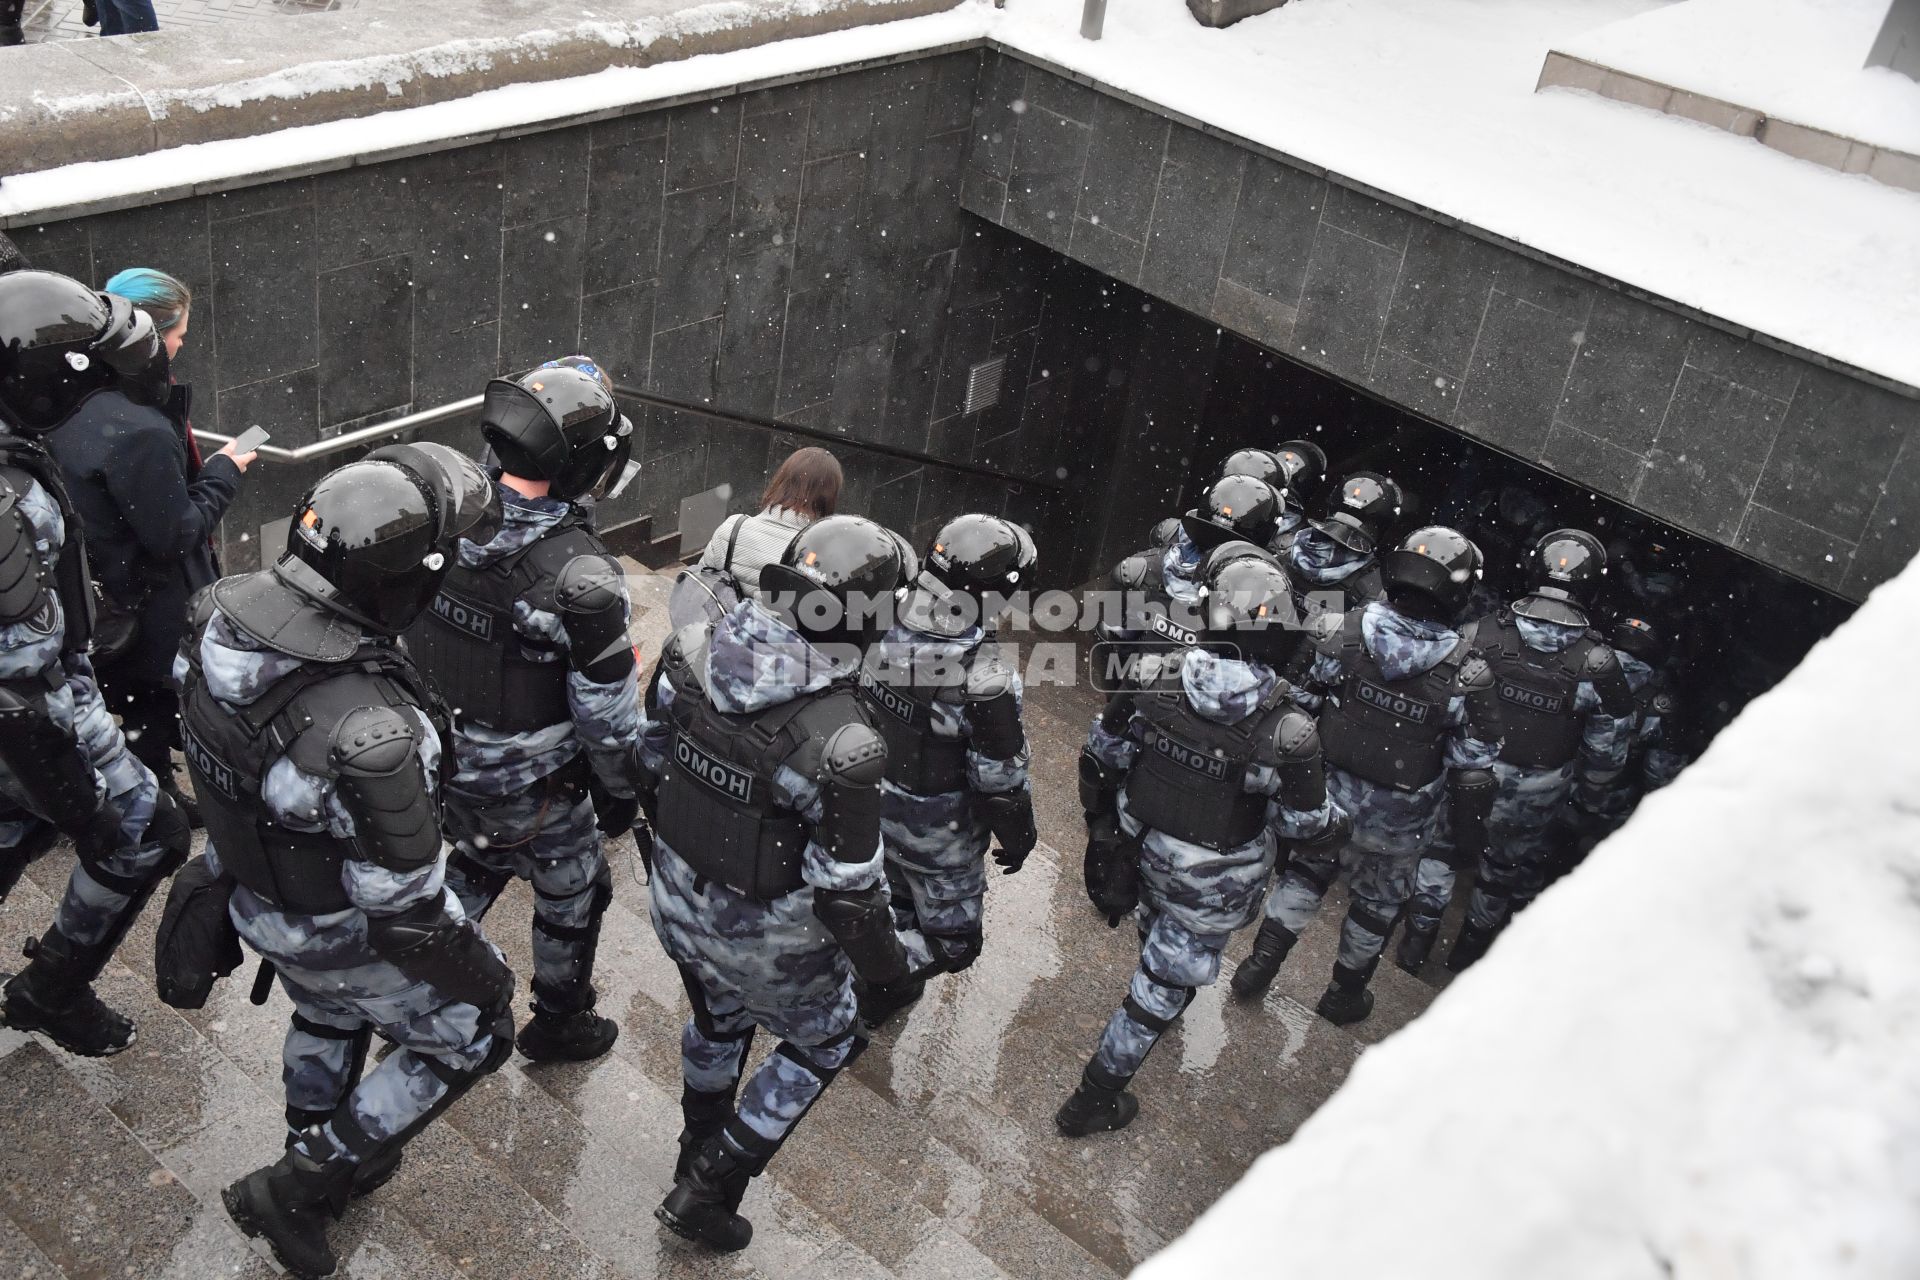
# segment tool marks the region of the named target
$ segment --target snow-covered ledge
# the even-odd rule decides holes
[[[1134,1273],[1143,1280],[1255,1275],[1423,1277],[1427,1280],[1600,1280],[1880,1278],[1920,1276],[1920,685],[1903,679],[1920,626],[1920,568],[1908,567],[1771,693],[1752,704],[1675,786],[1655,795],[1576,875],[1547,894],[1422,1019],[1365,1054],[1340,1092],[1285,1146],[1268,1154],[1182,1238]]]
[[[157,149],[232,139],[461,99],[492,90],[679,61],[948,10],[969,0],[496,0],[480,6],[457,0],[380,0],[348,12],[178,28],[110,40],[54,42],[0,50],[0,174],[22,174],[64,165],[144,155]]]

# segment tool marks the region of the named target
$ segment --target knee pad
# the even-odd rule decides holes
[[[1399,909],[1388,911],[1383,904],[1376,904],[1360,898],[1353,898],[1346,916],[1358,927],[1370,933],[1384,937],[1390,935],[1399,918]]]
[[[971,966],[979,957],[983,949],[983,930],[976,928],[965,932],[937,933],[923,930],[923,934],[935,950],[935,958],[939,968],[947,972],[961,972]]]

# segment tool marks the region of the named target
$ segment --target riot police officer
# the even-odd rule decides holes
[[[877,637],[877,611],[902,583],[902,556],[893,535],[863,517],[830,516],[799,532],[778,563],[762,568],[759,599],[740,601],[716,623],[697,622],[673,634],[663,652],[663,673],[643,721],[642,761],[654,776],[651,920],[667,954],[678,966],[693,1009],[682,1035],[683,1125],[674,1186],[656,1214],[674,1232],[724,1251],[746,1247],[753,1229],[737,1212],[750,1178],[761,1172],[817,1098],[860,1049],[852,976],[884,989],[908,977],[907,955],[892,926],[879,828],[887,748],[860,704],[854,677],[867,646]],[[782,1042],[742,1089],[740,1077],[756,1026]]]
[[[0,1023],[22,1031],[39,1031],[68,1051],[93,1057],[120,1052],[135,1040],[134,1024],[101,1002],[91,988],[157,885],[184,861],[191,839],[186,817],[133,755],[103,702],[87,654],[93,616],[91,589],[80,527],[62,478],[39,438],[63,426],[88,397],[115,392],[155,404],[168,385],[167,356],[147,316],[122,300],[48,271],[18,270],[0,276],[0,553],[0,795],[9,810],[0,828],[0,896],[10,889],[32,856],[50,845],[56,831],[73,839],[78,859],[49,930],[25,949],[31,963],[4,983]]]
[[[1353,819],[1352,841],[1343,858],[1337,850],[1295,855],[1268,898],[1265,917],[1251,954],[1235,970],[1232,990],[1242,999],[1262,996],[1345,863],[1351,894],[1331,983],[1318,1004],[1320,1015],[1339,1025],[1367,1017],[1374,1003],[1368,984],[1401,910],[1413,891],[1417,863],[1436,838],[1443,806],[1450,806],[1454,847],[1476,855],[1483,846],[1501,732],[1492,674],[1485,659],[1453,625],[1481,566],[1479,552],[1470,540],[1448,527],[1428,526],[1410,533],[1381,564],[1387,598],[1321,621],[1306,682],[1306,694],[1321,703],[1320,726],[1330,794]]]
[[[1345,476],[1327,498],[1326,514],[1299,529],[1287,553],[1291,574],[1299,585],[1306,614],[1339,613],[1384,598],[1384,584],[1376,558],[1377,549],[1404,505],[1404,493],[1394,481],[1378,473],[1361,471]]]
[[[1311,441],[1295,439],[1282,442],[1272,451],[1279,467],[1279,477],[1270,482],[1281,497],[1283,509],[1270,545],[1277,554],[1286,555],[1306,523],[1308,509],[1318,501],[1318,494],[1327,474],[1327,459],[1323,450]]]
[[[869,655],[860,683],[868,714],[888,746],[881,819],[893,913],[912,971],[905,982],[889,989],[862,987],[862,1017],[871,1029],[917,998],[928,975],[966,970],[980,954],[988,850],[1006,875],[1020,870],[1036,843],[1019,675],[997,650],[988,611],[1029,582],[1038,560],[1032,540],[1022,527],[995,515],[965,514],[948,521],[937,532],[894,624]]]
[[[1570,833],[1565,811],[1578,777],[1583,797],[1612,786],[1625,762],[1634,716],[1634,698],[1614,652],[1588,624],[1588,607],[1605,571],[1606,553],[1598,539],[1583,531],[1563,528],[1543,535],[1528,556],[1531,590],[1512,605],[1473,625],[1475,641],[1492,669],[1506,735],[1495,771],[1497,789],[1489,823],[1489,843],[1463,927],[1448,956],[1448,969],[1461,972],[1482,956],[1513,913],[1531,901],[1544,885],[1552,852]],[[1441,867],[1422,866],[1421,883],[1398,958],[1403,967],[1417,968],[1438,926],[1452,879]],[[1592,821],[1576,811],[1576,823]]]
[[[1136,1116],[1139,1105],[1126,1087],[1152,1048],[1201,988],[1215,981],[1229,936],[1252,920],[1280,849],[1290,846],[1296,859],[1339,848],[1349,827],[1328,797],[1313,715],[1294,703],[1292,687],[1279,673],[1301,641],[1293,613],[1291,582],[1270,556],[1242,544],[1225,544],[1208,557],[1202,597],[1206,631],[1173,672],[1150,689],[1121,693],[1094,724],[1081,758],[1081,796],[1090,829],[1086,867],[1088,895],[1112,926],[1132,910],[1143,939],[1139,965],[1075,1091],[1055,1116],[1058,1129],[1069,1137],[1122,1128]]]
[[[272,966],[294,1006],[284,1050],[289,1145],[281,1159],[232,1183],[222,1195],[230,1215],[247,1235],[265,1238],[281,1262],[299,1276],[324,1276],[336,1266],[325,1228],[351,1195],[363,1194],[391,1176],[403,1145],[512,1052],[511,973],[446,887],[438,795],[446,728],[397,638],[433,600],[462,536],[484,544],[500,518],[492,483],[477,464],[441,445],[391,445],[322,477],[295,508],[285,553],[271,568],[218,581],[197,599],[180,660],[185,754],[206,827],[208,867],[234,881],[229,912],[243,940]],[[363,1078],[367,1047],[375,1031],[396,1048]]]
[[[1683,705],[1667,671],[1665,639],[1657,627],[1645,619],[1630,615],[1617,618],[1607,632],[1607,641],[1615,653],[1635,700],[1635,715],[1626,764],[1611,784],[1577,777],[1574,792],[1576,828],[1567,847],[1559,851],[1562,860],[1548,872],[1555,877],[1572,869],[1599,841],[1625,823],[1642,798],[1672,782],[1688,762]],[[1578,815],[1591,815],[1587,821],[1578,821]]]
[[[1131,651],[1151,659],[1136,668],[1139,683],[1152,683],[1160,677],[1162,663],[1177,662],[1179,653],[1197,640],[1200,632],[1197,611],[1200,586],[1197,576],[1206,553],[1228,541],[1242,541],[1263,549],[1271,542],[1282,509],[1278,494],[1266,482],[1250,475],[1230,473],[1210,486],[1197,507],[1178,520],[1163,550],[1150,549],[1123,560],[1112,572],[1112,581],[1122,591],[1127,625],[1103,630],[1104,638],[1129,641]]]
[[[520,1030],[518,1047],[528,1058],[587,1060],[608,1051],[619,1033],[615,1022],[596,1013],[592,971],[602,919],[613,895],[600,837],[631,828],[637,810],[639,697],[622,572],[592,528],[593,496],[625,467],[632,431],[589,361],[581,367],[553,366],[487,384],[482,411],[482,435],[499,465],[494,481],[504,518],[490,541],[464,540],[439,594],[408,635],[416,660],[454,711],[453,768],[445,799],[448,834],[457,846],[447,879],[469,917],[479,921],[514,876],[530,880],[534,892],[532,1020]]]

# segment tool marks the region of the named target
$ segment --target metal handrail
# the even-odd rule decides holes
[[[788,434],[835,446],[850,447],[905,461],[944,468],[1003,483],[1061,492],[1068,487],[1059,480],[1017,475],[990,466],[936,457],[922,452],[767,417],[703,405],[621,385],[614,388],[616,395],[639,403],[735,425]],[[477,395],[290,449],[266,444],[257,451],[262,459],[283,463],[304,463],[379,441],[403,432],[460,417],[479,409],[485,397]],[[224,447],[235,437],[217,432],[195,430],[197,437]]]

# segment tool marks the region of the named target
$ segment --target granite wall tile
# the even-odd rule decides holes
[[[872,95],[877,85],[872,71],[833,77],[814,82],[806,160],[813,160],[859,150],[867,145],[871,137],[873,114]]]
[[[314,184],[318,242],[317,255],[319,269],[323,271],[412,251],[418,231],[418,207],[409,170],[419,167],[404,162],[356,167],[315,177]]]
[[[597,147],[592,150],[587,209],[587,247],[583,265],[583,290],[594,294],[654,279],[658,272],[662,223],[666,137],[657,135]]]
[[[653,330],[653,283],[649,282],[582,297],[580,328],[580,350],[592,355],[618,383],[645,388],[649,381]]]
[[[1621,501],[1630,500],[1647,463],[1642,456],[1574,428],[1564,421],[1557,421],[1551,429],[1538,457],[1542,465],[1580,484]]]
[[[1691,326],[1692,337],[1688,345],[1686,359],[1692,367],[1750,388],[1762,395],[1783,401],[1791,400],[1803,368],[1803,363],[1783,353],[1706,325],[1697,323]]]
[[[1027,69],[1025,64],[1001,54],[988,52],[979,82],[980,92],[975,111],[969,165],[988,177],[1004,181],[1009,175],[1020,114],[1025,108]]]
[[[886,439],[885,420],[886,395],[891,371],[895,333],[888,331],[842,349],[836,356],[830,400],[829,423],[856,439],[894,442]]]
[[[1092,111],[1092,134],[1084,168],[1084,183],[1077,211],[1079,217],[1130,240],[1143,241],[1148,233],[1160,168],[1165,156],[1170,124],[1166,120],[1104,95],[1098,95]]]
[[[312,178],[295,178],[218,193],[206,197],[209,217],[214,221],[253,217],[265,213],[297,208],[312,209],[314,184]]]
[[[734,180],[737,172],[741,131],[741,105],[737,99],[687,104],[668,112],[668,141],[665,177],[668,193],[687,191]]]
[[[1363,383],[1370,369],[1401,265],[1402,253],[1322,223],[1316,236],[1293,335],[1292,355],[1354,381]]]
[[[1581,321],[1551,313],[1497,289],[1490,296],[1485,317],[1461,391],[1457,421],[1474,437],[1526,457],[1536,456],[1544,445],[1576,352]]]
[[[412,286],[410,258],[395,255],[319,275],[319,356],[321,421],[329,426],[408,404],[412,397]]]
[[[850,152],[806,165],[804,173],[795,264],[795,288],[806,289],[828,286],[845,278],[860,251],[867,229],[862,226],[867,161],[860,153]]]
[[[908,257],[921,256],[955,246],[961,237],[960,196],[967,136],[961,131],[950,131],[923,139],[915,148],[913,175],[907,192],[901,198],[907,210],[904,218],[881,208],[874,210],[874,222],[892,238],[904,226],[900,251]]]
[[[839,350],[839,291],[822,288],[790,293],[787,303],[777,405],[782,414],[827,400],[832,392],[834,363]]]
[[[498,368],[499,328],[497,322],[445,330],[415,325],[413,339],[413,381],[412,402],[417,410],[430,408],[481,393]],[[590,342],[583,342],[583,348],[600,357],[600,349]]]
[[[1920,402],[1906,400],[1831,371],[1812,369],[1803,374],[1754,495],[1754,501],[1781,515],[1851,543],[1860,538],[1905,439],[1920,431]]]
[[[1898,573],[1920,550],[1920,486],[1920,451],[1909,438],[1896,457],[1854,553],[1844,587],[1847,594],[1858,599],[1874,586]]]
[[[1338,183],[1329,183],[1321,219],[1330,225],[1390,249],[1405,249],[1415,221],[1413,215]]]
[[[520,226],[586,212],[587,207],[590,132],[576,127],[508,139],[499,144],[503,177],[506,226]]]
[[[1298,311],[1295,306],[1276,300],[1223,276],[1219,280],[1215,299],[1207,315],[1229,328],[1275,351],[1289,350],[1295,333]]]
[[[581,305],[581,282],[585,237],[585,215],[575,216],[508,229],[503,234],[502,258],[500,363],[502,374],[525,369],[540,362],[577,351]]]
[[[219,322],[212,261],[207,200],[195,197],[148,208],[105,214],[74,226],[75,235],[65,237],[71,249],[48,251],[46,236],[38,243],[18,232],[9,233],[40,269],[59,271],[101,287],[115,274],[129,267],[146,266],[162,269],[184,282],[193,296],[187,342],[173,362],[173,375],[184,383],[203,382],[210,391],[217,379]]]
[[[906,447],[923,448],[938,381],[940,357],[946,334],[947,309],[957,254],[951,251],[930,257],[919,266],[901,313],[887,395],[885,417],[888,439]]]
[[[1321,210],[1327,198],[1326,180],[1258,155],[1249,159],[1222,269],[1222,276],[1288,306],[1297,305],[1303,289]]]
[[[709,403],[713,394],[718,348],[722,326],[721,318],[716,318],[673,329],[656,329],[652,346],[649,389],[661,395],[692,402]]]
[[[972,124],[984,55],[980,50],[950,54],[932,60],[932,79],[927,126],[929,135],[967,129]]]
[[[289,449],[320,440],[319,391],[319,368],[311,367],[250,384],[222,389],[219,395],[219,429],[233,436],[256,424],[272,432],[277,446]]]
[[[1368,385],[1374,391],[1414,410],[1442,420],[1449,420],[1457,417],[1462,379],[1454,373],[1437,370],[1384,345],[1378,348]],[[1223,280],[1223,289],[1229,283]]]
[[[447,330],[498,321],[500,310],[501,250],[504,219],[503,195],[498,169],[481,166],[463,171],[435,156],[415,183],[419,225],[417,246],[413,255],[416,285],[415,322],[429,329]]]
[[[1690,325],[1686,320],[1631,298],[1605,293],[1597,298],[1557,411],[1557,420],[1587,435],[1606,440],[1641,455],[1649,448],[1664,416],[1685,358]]]
[[[1746,387],[1689,367],[1682,374],[1634,498],[1635,504],[1678,525],[1726,544],[1734,540],[1787,406]]]
[[[1505,294],[1558,317],[1583,323],[1588,319],[1598,290],[1591,284],[1560,269],[1511,251],[1501,253],[1497,287]]]
[[[1843,586],[1854,549],[1854,543],[1791,518],[1756,502],[1748,507],[1744,524],[1734,544],[1740,550],[1760,560],[1829,590],[1838,590]]]
[[[729,264],[724,302],[724,320],[718,358],[718,377],[724,381],[735,381],[755,375],[778,375],[786,317],[791,248],[773,248],[754,254],[737,256]]]
[[[1487,313],[1489,298],[1500,266],[1499,253],[1490,246],[1445,227],[1423,222],[1412,231],[1380,341],[1381,346],[1456,382],[1463,378]]]
[[[733,203],[733,185],[725,184],[670,194],[665,198],[661,234],[659,286],[655,298],[656,326],[665,330],[717,316],[725,303]]]
[[[317,260],[313,207],[309,202],[224,221],[218,230],[213,255],[214,299],[217,310],[218,384],[221,388],[256,382],[317,363]]]
[[[750,252],[793,243],[799,206],[803,153],[808,126],[808,96],[804,86],[794,86],[769,109],[746,115],[742,125],[740,159],[733,206],[733,231],[735,252]]]
[[[1075,204],[1078,199],[1092,133],[1089,126],[1030,103],[1020,120],[1008,190],[1005,227],[1051,248],[1064,251],[1072,233]]]
[[[1244,151],[1215,137],[1177,126],[1169,136],[1140,282],[1142,287],[1190,311],[1205,314],[1215,294],[1247,158]]]
[[[1080,261],[1107,275],[1128,284],[1138,285],[1145,256],[1145,241],[1129,239],[1109,229],[1105,224],[1075,219],[1067,251]]]

